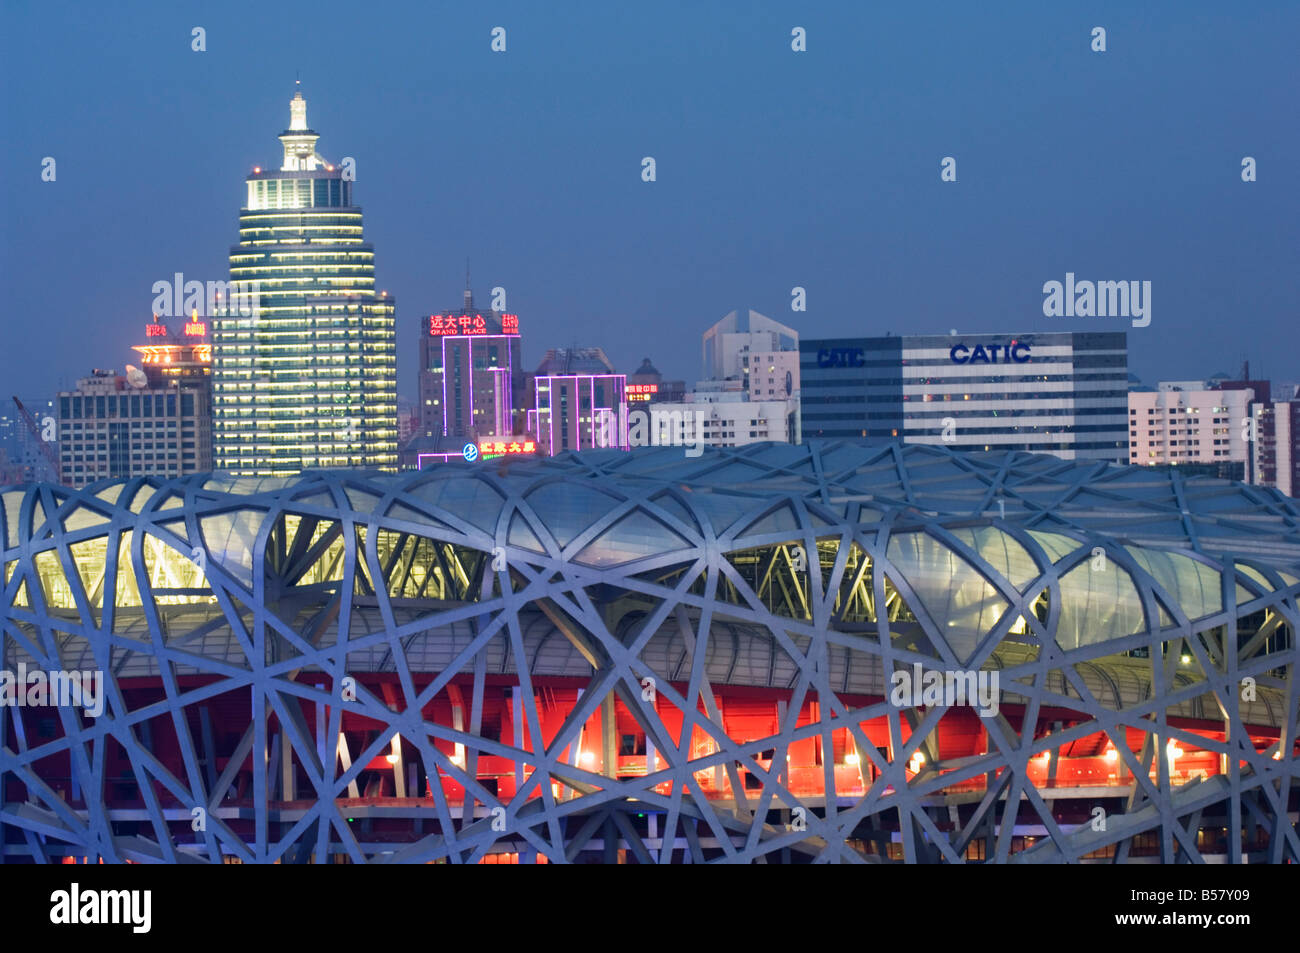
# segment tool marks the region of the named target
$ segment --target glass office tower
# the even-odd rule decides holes
[[[279,171],[255,168],[247,180],[247,201],[240,214],[239,241],[230,252],[231,294],[213,310],[214,457],[216,467],[247,476],[285,476],[309,467],[372,467],[395,471],[397,463],[395,300],[375,290],[373,246],[364,240],[361,208],[353,204],[353,163],[331,164],[316,152],[317,134],[307,126],[305,101],[298,90],[290,103],[291,127],[279,136],[285,151]]]

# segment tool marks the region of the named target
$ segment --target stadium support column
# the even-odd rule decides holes
[[[1048,753],[1049,757],[1047,784],[1050,789],[1055,787],[1059,763],[1060,749],[1059,745],[1050,749]],[[1050,734],[1058,734],[1064,730],[1063,723],[1059,721],[1053,722]]]
[[[282,797],[284,801],[296,801],[296,774],[293,763],[293,748],[286,725],[282,726],[281,737],[281,749]]]
[[[523,748],[523,717],[521,685],[513,685],[511,689],[511,700],[513,731],[513,742],[516,747]],[[515,766],[515,778],[516,792],[522,789],[524,782],[524,765],[522,759],[516,759]]]
[[[605,697],[602,702],[601,724],[602,728],[602,763],[603,773],[610,778],[616,777],[618,772],[615,715],[616,711],[614,691],[610,691]]]

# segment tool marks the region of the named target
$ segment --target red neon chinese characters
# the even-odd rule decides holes
[[[163,337],[167,336],[167,329],[165,325],[157,324],[148,324],[146,327],[146,335],[149,337]]]
[[[202,322],[189,322],[184,327],[184,334],[191,336],[204,336],[207,332],[206,324]]]
[[[501,315],[502,327],[499,333],[488,328],[487,320],[482,314],[466,315],[450,315],[431,315],[429,319],[429,332],[431,336],[444,336],[455,335],[462,336],[500,334],[519,335],[517,315]]]

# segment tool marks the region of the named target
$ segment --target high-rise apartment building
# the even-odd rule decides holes
[[[248,307],[220,307],[212,317],[215,465],[242,475],[289,475],[308,467],[374,467],[391,471],[397,464],[397,414],[395,301],[375,288],[374,249],[363,236],[362,209],[353,202],[353,161],[331,163],[315,151],[318,135],[307,124],[305,100],[299,90],[290,102],[291,125],[280,137],[284,158],[278,171],[256,167],[246,181],[246,203],[240,213],[239,243],[230,250],[230,273]]]
[[[1292,497],[1300,495],[1300,399],[1252,403],[1254,442],[1250,445],[1251,461],[1251,482],[1258,485],[1274,487]]]
[[[1204,468],[1209,464],[1215,474],[1229,479],[1246,480],[1251,443],[1245,438],[1253,390],[1221,390],[1195,386],[1195,382],[1161,382],[1154,391],[1135,390],[1128,394],[1129,431],[1129,462],[1136,465],[1175,465]]]

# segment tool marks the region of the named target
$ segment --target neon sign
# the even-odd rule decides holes
[[[478,446],[480,456],[484,458],[495,455],[531,454],[536,452],[536,443],[531,440],[521,442],[516,440],[505,441],[484,439],[479,441]]]
[[[505,335],[519,335],[518,316],[509,314],[502,315],[502,330],[498,332],[489,331],[486,320],[481,314],[469,315],[449,315],[432,315],[429,319],[429,332],[431,336],[459,336],[482,335],[497,333]]]
[[[184,329],[185,334],[191,336],[203,336],[207,334],[206,322],[190,322],[185,324]]]
[[[658,384],[645,384],[639,385],[633,384],[626,387],[625,392],[628,402],[649,401],[652,394],[657,394],[658,390]]]
[[[146,324],[146,335],[149,337],[166,337],[168,332],[166,326],[161,324]]]

